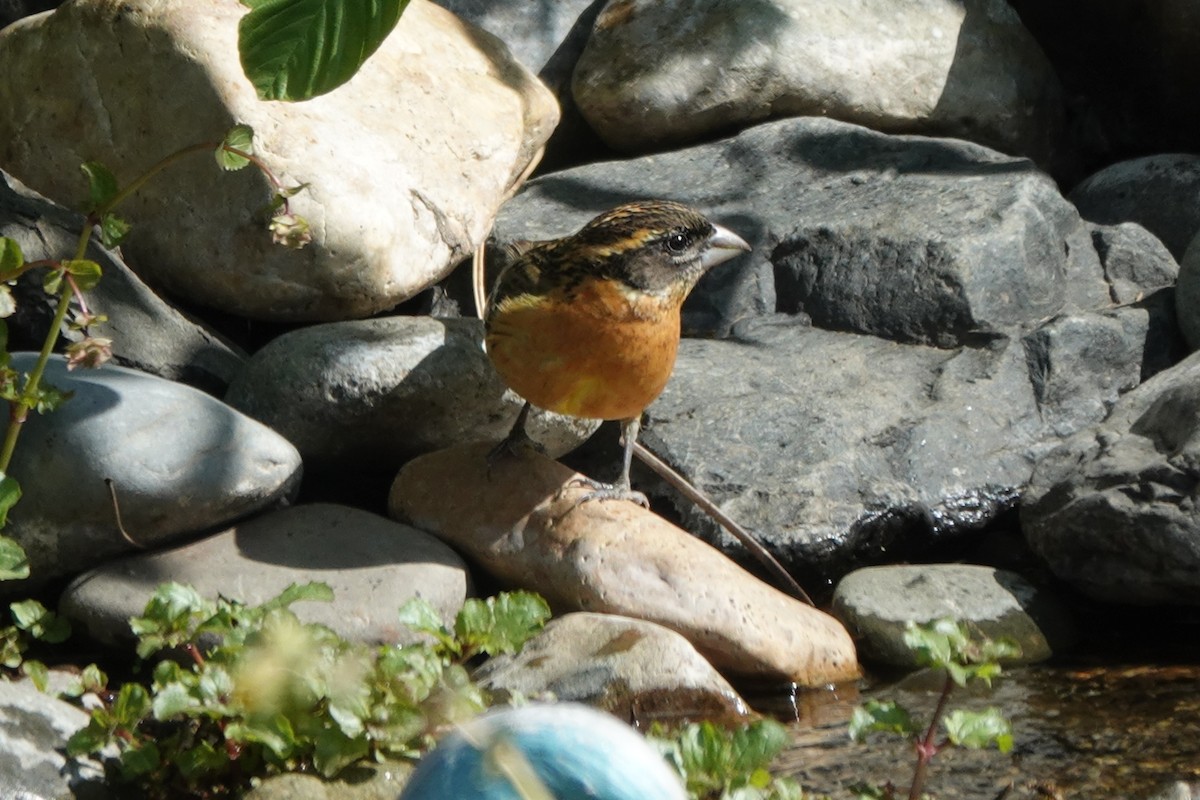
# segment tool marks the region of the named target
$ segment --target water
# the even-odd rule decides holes
[[[943,798],[1041,798],[1146,798],[1172,781],[1200,782],[1200,664],[1071,666],[1065,665],[1016,668],[1005,672],[991,691],[955,692],[950,708],[998,706],[1013,724],[1014,748],[1009,754],[951,748],[935,756],[926,791]],[[852,707],[867,698],[894,699],[925,719],[936,703],[941,677],[920,672],[896,682],[877,682],[858,693],[854,687],[802,695],[790,709],[773,708],[772,712],[792,717],[793,743],[776,764],[779,772],[796,777],[809,792],[847,798],[852,785],[895,783],[898,797],[906,797],[915,758],[910,742],[878,733],[865,744],[851,743],[845,732]]]

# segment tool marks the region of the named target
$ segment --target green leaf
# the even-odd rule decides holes
[[[81,165],[82,170],[87,178],[89,186],[89,194],[86,209],[88,213],[99,211],[116,197],[119,191],[117,180],[111,171],[105,166],[99,162],[89,161]]]
[[[48,270],[43,280],[43,290],[48,294],[53,295],[57,295],[61,289],[63,280],[63,272],[61,269],[53,268]]]
[[[429,602],[419,597],[414,597],[407,602],[399,609],[398,616],[400,623],[419,633],[424,633],[434,638],[444,648],[456,654],[460,651],[458,644],[444,625],[440,616]]]
[[[905,708],[894,701],[869,700],[854,710],[849,727],[849,736],[856,741],[862,741],[868,733],[879,731],[907,734],[917,733],[919,727]]]
[[[30,573],[30,567],[27,555],[22,547],[14,539],[4,536],[0,536],[0,580],[17,580],[27,578]]]
[[[193,696],[188,686],[180,682],[175,682],[157,688],[152,704],[152,711],[154,718],[160,721],[165,721],[179,715],[183,715],[201,705]]]
[[[49,684],[49,671],[46,665],[40,661],[32,660],[25,660],[21,665],[21,671],[25,675],[32,681],[37,689],[42,692],[46,692]]]
[[[157,769],[162,760],[159,749],[153,740],[145,740],[121,753],[120,759],[122,776],[128,779],[148,774]]]
[[[229,171],[235,171],[243,168],[250,163],[249,159],[239,153],[253,154],[253,129],[248,125],[241,124],[235,126],[228,131],[215,152],[217,163],[223,169]],[[241,152],[231,152],[233,150]]]
[[[52,412],[73,396],[74,391],[63,391],[44,382],[38,388],[33,398],[34,402],[33,408],[40,414]]]
[[[482,652],[491,655],[516,652],[533,636],[540,631],[550,616],[549,606],[544,599],[533,593],[519,591],[500,595],[486,600],[468,599],[456,617],[455,631],[465,649],[472,653]]]
[[[121,244],[131,231],[132,227],[127,221],[113,213],[104,213],[100,221],[100,236],[102,244],[106,247],[113,248]]]
[[[26,263],[20,245],[13,239],[6,237],[0,237],[0,280],[10,280],[9,274],[17,271]]]
[[[238,49],[244,72],[263,100],[304,100],[330,91],[349,80],[394,28],[409,0],[261,0],[240,20]]]
[[[297,741],[291,723],[287,717],[282,714],[274,714],[265,718],[241,723],[234,723],[227,726],[225,735],[231,740],[244,743],[252,742],[264,745],[278,760],[283,761],[292,756],[297,747]]]
[[[84,259],[77,260],[63,260],[60,265],[75,279],[76,286],[82,291],[90,290],[99,282],[102,272],[100,265],[95,261]]]
[[[309,582],[302,584],[292,584],[285,588],[279,595],[264,602],[258,607],[264,612],[287,608],[294,603],[303,601],[332,602],[335,594],[329,584],[322,582]]]
[[[70,626],[67,620],[48,610],[38,601],[31,599],[10,604],[10,609],[15,625],[35,638],[50,643],[59,643],[66,640],[70,634]]]
[[[332,778],[343,769],[356,761],[365,758],[369,753],[369,742],[365,735],[350,737],[346,736],[336,729],[327,729],[317,735],[313,757],[313,764],[321,775],[327,778]]]
[[[991,707],[981,712],[974,712],[958,709],[947,714],[943,721],[943,726],[950,741],[957,745],[974,749],[986,748],[994,744],[1002,752],[1006,753],[1010,751],[1013,743],[1011,724],[996,707]]]
[[[151,701],[146,689],[142,685],[135,683],[126,683],[121,688],[111,710],[117,725],[124,728],[133,729],[151,712]]]
[[[78,730],[69,737],[66,747],[68,755],[76,757],[92,754],[104,748],[112,740],[112,733],[98,721],[94,713],[88,725]]]
[[[190,782],[198,782],[206,776],[220,773],[225,770],[229,763],[229,756],[224,750],[215,748],[207,741],[201,740],[179,753],[175,758],[175,762],[184,778]]]

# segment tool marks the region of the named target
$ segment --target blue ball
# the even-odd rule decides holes
[[[400,796],[402,800],[687,800],[679,778],[663,758],[639,733],[610,715],[585,706],[566,704],[537,704],[491,712],[469,722],[442,739],[437,748],[422,759]]]

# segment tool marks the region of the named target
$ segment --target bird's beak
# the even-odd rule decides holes
[[[713,224],[714,231],[708,240],[707,247],[701,257],[701,265],[704,270],[710,269],[738,255],[740,251],[750,251],[751,247],[744,239],[723,226]]]

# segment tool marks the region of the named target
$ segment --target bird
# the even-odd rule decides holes
[[[403,788],[399,800],[657,800],[685,800],[686,796],[681,780],[662,755],[635,730],[608,713],[574,703],[543,703],[492,711],[465,724],[443,737],[434,750],[423,757]]]
[[[568,416],[620,421],[623,441],[622,471],[616,483],[577,479],[591,488],[575,504],[600,499],[631,500],[649,508],[647,496],[631,489],[630,467],[643,411],[661,394],[673,370],[681,334],[680,311],[685,298],[706,271],[752,248],[744,239],[690,207],[672,200],[646,200],[622,204],[595,217],[576,232],[562,238],[515,245],[508,250],[512,260],[498,275],[485,315],[485,345],[489,358],[506,385],[526,400],[511,431],[492,452],[493,458],[532,443],[524,429],[531,405]]]

